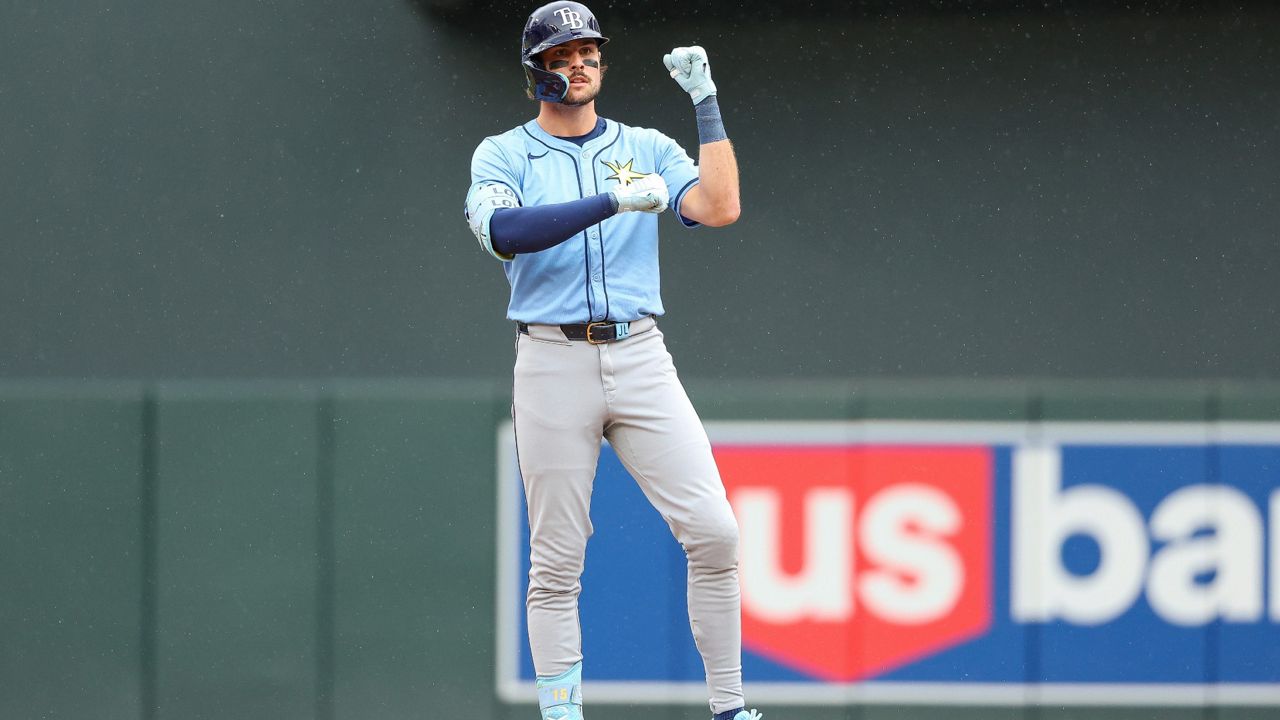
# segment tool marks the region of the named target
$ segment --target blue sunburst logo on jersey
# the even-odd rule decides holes
[[[633,180],[637,180],[645,176],[645,173],[637,172],[631,169],[634,162],[634,158],[623,163],[617,162],[602,161],[614,174],[607,177],[606,179],[615,179],[625,186],[629,185]]]

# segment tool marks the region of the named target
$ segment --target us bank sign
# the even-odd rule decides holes
[[[741,528],[744,676],[751,703],[1103,704],[1280,705],[1280,424],[1098,423],[1026,424],[851,422],[847,423],[708,423],[717,463]],[[580,606],[584,641],[584,695],[589,703],[703,702],[703,668],[690,636],[685,605],[685,561],[679,547],[606,444],[601,454],[591,509],[596,532],[589,545]],[[498,690],[503,699],[525,703],[536,696],[522,610],[528,571],[528,525],[509,426],[499,431]]]

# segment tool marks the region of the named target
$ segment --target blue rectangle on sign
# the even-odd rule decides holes
[[[753,701],[794,703],[1073,704],[1237,704],[1280,706],[1280,425],[865,423],[712,423],[707,426],[744,534],[758,532],[775,544],[743,543],[770,558],[743,557],[743,568],[771,568],[785,588],[744,590],[744,678]],[[579,604],[587,695],[592,702],[699,702],[705,697],[704,669],[689,629],[685,598],[685,559],[679,544],[609,447],[603,446],[592,498],[592,525]],[[503,437],[501,512],[498,691],[511,702],[531,699],[535,672],[526,637],[524,603],[529,567],[527,515],[511,442]],[[723,462],[732,452],[767,459],[770,453],[802,453],[812,448],[814,462],[841,463],[818,489],[831,493],[831,477],[848,474],[848,510],[835,537],[848,538],[836,585],[805,571],[834,546],[804,547],[812,505],[803,505],[805,477],[774,477],[763,469],[744,479],[742,465]],[[968,496],[948,484],[946,463],[928,465],[933,476],[911,481],[912,452],[924,456],[939,448],[977,449],[989,456],[989,494]],[[773,529],[743,525],[743,503],[769,497],[774,482],[781,512]],[[820,586],[848,594],[844,615],[810,612],[806,591]],[[929,498],[955,526],[929,524],[920,506],[908,504],[895,516],[889,497]],[[874,594],[887,589],[924,612],[888,615]],[[888,652],[895,622],[915,650]],[[982,613],[966,610],[963,598],[985,597]],[[982,532],[960,538],[966,520],[980,521]],[[970,516],[974,498],[982,498],[982,512]],[[950,488],[959,495],[929,492],[929,487]],[[877,476],[887,466],[902,476]]]

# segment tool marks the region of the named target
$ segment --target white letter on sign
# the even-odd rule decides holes
[[[1148,584],[1148,600],[1156,613],[1175,624],[1193,627],[1220,618],[1228,621],[1251,622],[1261,619],[1263,602],[1263,533],[1261,520],[1252,501],[1238,490],[1224,486],[1195,485],[1178,489],[1158,505],[1151,518],[1152,539],[1169,543],[1153,557]],[[1208,583],[1197,582],[1197,575],[1214,574]],[[1212,534],[1197,537],[1196,532],[1211,528]]]
[[[935,488],[919,484],[905,484],[884,490],[873,497],[862,512],[859,530],[859,543],[863,553],[879,568],[864,571],[859,580],[860,599],[873,614],[886,620],[905,625],[928,623],[947,616],[961,596],[965,580],[963,564],[954,547],[943,538],[957,534],[962,524],[961,514],[950,497]]]
[[[1061,618],[1077,624],[1094,625],[1110,621],[1132,606],[1142,588],[1149,548],[1144,520],[1130,500],[1117,490],[1097,485],[1080,485],[1061,491],[1061,453],[1057,447],[1022,447],[1015,450],[1013,466],[1013,617],[1022,622],[1041,622]],[[1098,566],[1090,575],[1078,576],[1062,566],[1061,545],[1072,535],[1088,535],[1096,541],[1101,552]]]
[[[783,545],[781,535],[780,498],[776,491],[764,488],[738,489],[731,500],[741,526],[750,530],[741,534],[741,573],[743,610],[764,621],[782,624],[803,620],[844,621],[853,615],[851,576],[853,571],[852,530],[854,498],[850,491],[838,488],[817,488],[806,493],[804,505],[804,559],[801,571],[793,575],[782,570],[781,552]]]

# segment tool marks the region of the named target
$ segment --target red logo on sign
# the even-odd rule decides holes
[[[992,456],[986,447],[880,446],[805,447],[717,446],[715,456],[742,531],[741,564],[744,646],[777,662],[826,680],[847,681],[875,676],[980,635],[990,627]]]

